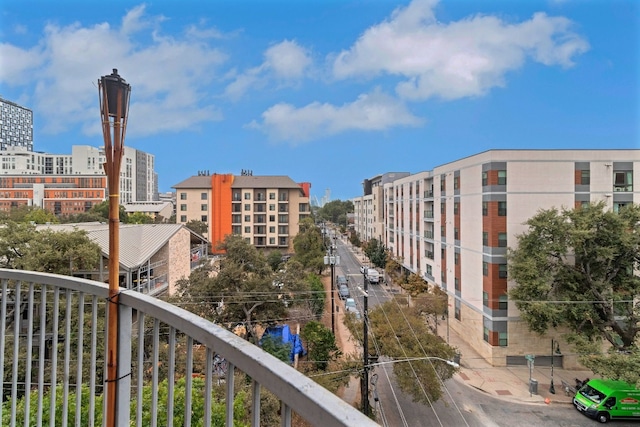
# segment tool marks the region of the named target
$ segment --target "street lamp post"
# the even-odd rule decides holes
[[[333,252],[334,248],[332,244],[329,248],[328,254],[324,258],[324,265],[330,265],[331,283],[331,320],[332,332],[335,336],[335,285],[334,281],[335,277],[335,266],[340,264],[340,258],[337,254],[335,256]]]
[[[109,283],[107,338],[107,360],[106,399],[107,414],[106,425],[110,427],[116,426],[117,414],[118,351],[119,301],[119,194],[120,190],[119,186],[121,163],[124,152],[124,144],[131,87],[118,73],[117,69],[113,69],[113,74],[101,77],[98,81],[100,108],[106,160],[104,167],[107,179],[109,202],[109,259],[108,263]]]
[[[555,394],[554,379],[553,380],[554,374],[554,353],[559,355],[561,354],[559,344],[555,339],[551,339],[551,375],[549,392],[552,394]]]

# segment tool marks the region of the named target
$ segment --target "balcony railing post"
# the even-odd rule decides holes
[[[130,423],[131,386],[132,364],[131,342],[132,338],[132,308],[119,303],[118,357],[117,383],[118,382],[116,402],[117,413],[115,418],[117,426],[128,426]]]

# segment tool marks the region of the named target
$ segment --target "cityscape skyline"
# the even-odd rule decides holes
[[[0,95],[34,112],[34,150],[54,153],[65,152],[73,145],[102,146],[95,80],[116,68],[133,87],[126,145],[155,155],[160,192],[171,191],[171,187],[201,170],[237,174],[246,169],[258,175],[287,175],[296,181],[312,182],[311,196],[319,201],[329,188],[333,199],[348,199],[362,195],[362,180],[390,171],[418,172],[491,149],[577,149],[638,148],[638,4],[632,1],[604,2],[541,1],[521,2],[383,1],[364,4],[357,2],[213,2],[206,4],[115,2],[110,9],[79,2],[63,2],[67,7],[40,1],[26,3],[11,0],[0,6]]]

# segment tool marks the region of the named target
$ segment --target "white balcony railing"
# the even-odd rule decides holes
[[[115,418],[118,426],[164,426],[219,425],[232,426],[240,421],[255,426],[268,424],[262,418],[266,416],[261,409],[261,388],[270,391],[280,402],[279,412],[280,426],[291,426],[293,418],[300,417],[312,425],[325,426],[373,426],[378,425],[354,408],[290,366],[229,331],[178,307],[133,290],[122,290],[119,300],[117,411]],[[102,404],[105,363],[107,286],[98,282],[52,274],[0,269],[0,368],[2,372],[0,418],[2,425],[49,425],[99,426],[106,423],[106,405]],[[238,391],[244,384],[249,394]],[[244,406],[237,403],[244,398]]]

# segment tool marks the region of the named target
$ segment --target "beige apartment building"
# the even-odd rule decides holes
[[[362,241],[368,241],[374,238],[381,242],[385,241],[385,209],[383,189],[384,185],[392,182],[397,179],[408,176],[409,172],[389,172],[384,174],[378,175],[369,179],[365,179],[363,183],[363,195],[359,197],[351,199],[354,206],[354,229]]]
[[[192,220],[198,220],[208,224],[208,236],[215,250],[219,243],[223,241],[226,235],[233,233],[242,236],[258,248],[275,249],[287,252],[293,251],[293,239],[299,231],[299,222],[311,215],[309,197],[310,183],[297,183],[287,176],[255,176],[248,174],[237,176],[229,174],[218,174],[208,175],[204,174],[191,177],[173,187],[176,191],[176,214],[178,223],[186,223]]]
[[[531,333],[520,319],[515,305],[510,303],[506,292],[512,286],[507,277],[507,248],[516,246],[516,236],[526,231],[525,221],[542,209],[555,208],[572,208],[591,202],[604,201],[614,212],[629,203],[640,203],[640,150],[491,150],[436,167],[432,170],[397,178],[383,185],[384,243],[409,271],[420,274],[427,282],[445,289],[449,296],[449,315],[445,325],[466,339],[484,358],[496,366],[526,364],[525,355],[534,354],[537,366],[549,365],[550,338],[561,339],[561,333],[553,331],[545,338]],[[567,354],[556,357],[556,366],[573,367],[578,363],[574,356]],[[369,220],[370,211],[364,207],[356,211],[356,223]]]

